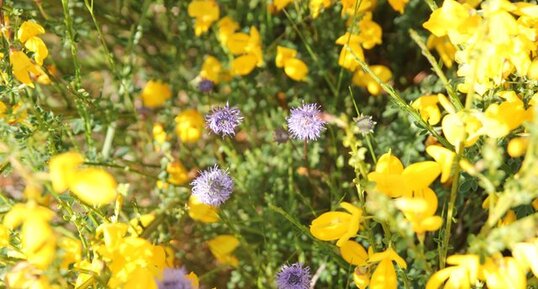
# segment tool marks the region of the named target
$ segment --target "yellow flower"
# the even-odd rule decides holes
[[[162,124],[158,123],[157,123],[153,125],[153,127],[152,132],[154,141],[158,144],[161,145],[167,140],[167,134]]]
[[[77,239],[70,238],[66,237],[61,237],[59,240],[58,245],[63,251],[62,262],[60,266],[62,269],[67,270],[69,265],[80,262],[82,257],[82,246],[81,242]]]
[[[455,46],[451,44],[447,36],[439,37],[434,35],[430,35],[427,40],[427,45],[428,49],[435,49],[441,58],[446,67],[451,68],[455,59],[456,50]]]
[[[317,18],[322,10],[327,8],[330,7],[331,3],[331,0],[310,0],[309,3],[309,9],[313,19]]]
[[[225,47],[227,43],[229,38],[235,31],[239,29],[239,24],[235,21],[229,16],[226,16],[219,20],[218,24],[217,22],[218,28],[218,32],[217,36],[221,44],[221,45]]]
[[[487,258],[485,263],[481,267],[481,271],[484,276],[484,279],[489,289],[503,289],[507,288],[518,289],[527,289],[527,280],[526,276],[527,270],[518,263],[514,257],[510,257],[495,256],[491,258]]]
[[[38,289],[57,289],[57,287],[52,287],[49,282],[48,278],[44,276],[42,270],[40,270],[27,263],[20,262],[11,271],[6,273],[4,279],[5,284],[3,284],[9,288]]]
[[[482,132],[482,122],[478,119],[479,113],[461,111],[457,113],[451,113],[445,116],[442,121],[442,127],[443,133],[447,140],[458,149],[459,144],[463,142],[465,147],[472,146],[479,138]]]
[[[365,267],[361,266],[357,266],[354,271],[353,276],[353,280],[355,285],[360,289],[365,289],[368,287],[370,280],[370,275],[368,271]]]
[[[352,265],[359,266],[364,266],[367,264],[368,254],[364,248],[364,247],[355,241],[348,240],[344,242],[340,249],[340,253],[343,259],[347,262]]]
[[[45,269],[51,264],[55,257],[56,241],[56,237],[49,223],[54,215],[52,211],[47,208],[32,203],[22,204],[19,203],[13,206],[9,212],[5,216],[3,222],[6,227],[13,230],[21,225],[21,230],[20,235],[22,252],[29,262],[39,268]]]
[[[517,216],[513,210],[508,210],[504,217],[500,220],[499,219],[498,225],[499,227],[508,225],[512,223],[517,220]]]
[[[434,191],[429,188],[425,188],[415,193],[415,194],[412,198],[408,197],[404,197],[396,200],[396,205],[403,213],[407,220],[411,223],[413,231],[417,234],[418,238],[422,241],[424,240],[425,232],[438,230],[441,226],[443,222],[442,218],[434,215],[437,209],[438,203],[437,197]]]
[[[218,20],[220,15],[220,10],[217,2],[213,0],[193,0],[188,7],[188,15],[195,18],[195,35],[199,36],[204,33],[207,32],[212,23]]]
[[[358,36],[358,40],[364,49],[372,49],[374,46],[382,43],[382,30],[381,26],[372,20],[372,12],[366,12],[362,17],[359,23],[359,30],[360,32]]]
[[[359,68],[354,74],[352,80],[353,84],[367,89],[369,93],[375,96],[381,94],[383,91],[382,87],[366,72]],[[392,77],[392,73],[388,67],[381,65],[373,65],[369,66],[376,76],[381,79],[382,82],[388,82]]]
[[[222,79],[222,75],[224,71],[221,64],[219,60],[214,57],[209,55],[205,59],[200,72],[200,75],[202,78],[210,80],[216,84],[218,84]]]
[[[415,100],[412,104],[412,107],[419,111],[422,119],[433,125],[438,124],[441,119],[441,113],[437,104],[439,101],[438,95],[424,95]]]
[[[378,253],[373,253],[370,249],[369,254],[370,256],[368,262],[371,263],[379,262],[375,270],[372,275],[370,282],[369,289],[388,289],[397,288],[397,278],[395,270],[392,262],[394,261],[400,268],[404,269],[408,268],[406,263],[390,246],[386,251]]]
[[[56,192],[60,193],[65,191],[68,187],[71,182],[76,178],[76,171],[80,165],[84,162],[84,158],[81,154],[74,152],[67,152],[51,157],[49,164],[49,170],[53,188]]]
[[[218,208],[213,206],[208,205],[200,202],[194,195],[191,195],[188,202],[188,208],[189,216],[193,219],[205,223],[211,223],[218,222],[220,218],[219,219],[218,212]]]
[[[136,237],[126,237],[121,240],[114,253],[114,258],[109,262],[108,266],[111,272],[111,277],[108,284],[111,288],[135,289],[140,289],[144,288],[151,289],[157,289],[156,278],[162,278],[162,273],[164,269],[166,261],[166,256],[164,248],[160,246],[155,246],[146,240]]]
[[[133,235],[134,236],[138,236],[143,233],[143,232],[155,219],[155,215],[153,214],[145,214],[133,219],[132,218],[129,222],[129,226],[130,225],[128,229],[129,234]]]
[[[515,244],[512,249],[512,254],[515,259],[520,265],[522,267],[526,270],[530,269],[534,275],[534,276],[538,276],[538,238],[533,239],[526,242],[520,242]]]
[[[171,98],[172,92],[168,84],[159,81],[149,80],[142,91],[141,96],[144,106],[151,108],[161,107],[166,101]]]
[[[18,31],[17,32],[17,38],[23,43],[27,42],[30,39],[38,35],[44,34],[45,33],[45,29],[40,25],[34,21],[24,21],[20,26]]]
[[[54,191],[61,193],[69,188],[79,199],[88,204],[98,206],[112,202],[115,198],[116,194],[116,183],[113,177],[108,173],[101,169],[96,168],[78,169],[83,162],[83,156],[74,152],[68,152],[52,157],[49,164],[50,175]]]
[[[351,34],[347,32],[338,38],[335,43],[339,45],[343,45],[341,52],[340,52],[338,64],[344,68],[350,71],[355,71],[359,65],[358,59],[365,61],[363,49],[360,44],[360,36],[356,34]]]
[[[80,271],[77,277],[75,284],[75,288],[83,287],[83,284],[88,284],[90,285],[96,282],[96,280],[92,279],[94,275],[98,276],[104,267],[104,263],[96,258],[94,258],[91,263],[87,260],[83,260],[80,262],[74,265],[74,271]],[[90,274],[89,272],[93,272],[95,274]],[[89,281],[93,280],[93,282]]]
[[[183,165],[183,164],[178,161],[173,161],[175,162],[170,162],[167,166],[167,172],[169,176],[168,178],[168,182],[175,185],[182,185],[186,184],[189,180],[188,172],[186,169]]]
[[[423,24],[423,27],[432,32],[435,36],[440,37],[444,36],[448,34],[450,30],[455,30],[459,29],[462,24],[470,17],[468,9],[463,5],[453,0],[445,0],[442,6],[434,11],[430,16],[429,20]]]
[[[336,244],[340,248],[344,243],[344,242],[355,236],[359,230],[362,213],[361,209],[347,202],[343,202],[339,205],[349,213],[336,211],[326,212],[313,220],[310,226],[310,233],[316,238],[323,241],[329,241],[338,240]]]
[[[445,288],[471,288],[470,286],[475,284],[478,279],[480,267],[480,261],[478,256],[474,255],[454,255],[447,258],[447,264],[454,265],[443,269],[433,274],[428,281],[426,285],[426,289],[436,289],[441,287],[443,283],[447,282]]]
[[[280,68],[284,67],[286,62],[290,59],[295,58],[298,52],[294,49],[289,48],[281,46],[277,46],[277,54],[275,60],[276,67]]]
[[[296,58],[297,52],[295,49],[288,48],[280,46],[277,46],[277,55],[275,61],[277,67],[284,67],[285,74],[294,80],[299,81],[303,81],[306,77],[308,72],[308,68],[304,62]]]
[[[438,163],[441,169],[441,182],[446,183],[451,175],[453,164],[454,166],[454,161],[456,154],[452,151],[440,146],[436,145],[431,145],[426,148],[426,152]]]
[[[292,79],[296,81],[302,81],[306,79],[308,72],[308,67],[303,61],[296,58],[292,58],[287,61],[284,68],[285,73]]]
[[[379,159],[374,172],[368,173],[368,179],[376,183],[376,190],[382,192],[391,197],[398,197],[402,196],[411,197],[414,193],[426,188],[438,177],[441,171],[440,165],[435,162],[429,161],[420,162],[412,164],[404,169],[399,159],[393,156],[390,153],[386,153]]]
[[[255,55],[251,54],[247,54],[234,58],[231,65],[231,71],[232,75],[238,76],[242,76],[250,74],[254,69],[256,65],[257,60]]]
[[[391,7],[396,11],[400,12],[400,14],[403,14],[404,12],[405,5],[410,1],[408,0],[390,0],[388,1]]]
[[[231,235],[220,235],[208,241],[207,243],[211,252],[215,257],[219,263],[230,265],[234,267],[237,267],[239,263],[238,259],[232,254],[235,249],[239,246],[239,240]]]
[[[526,153],[528,145],[529,142],[527,137],[517,137],[512,139],[511,139],[509,143],[508,144],[507,151],[509,155],[513,158],[521,157],[522,156]]]
[[[96,230],[96,235],[98,238],[102,235],[104,246],[100,247],[98,250],[101,255],[106,258],[110,258],[113,256],[112,254],[118,247],[122,241],[128,230],[128,225],[123,223],[104,223],[99,226]]]
[[[10,62],[12,66],[12,71],[15,78],[24,84],[28,85],[28,86],[33,88],[34,86],[30,77],[30,74],[37,76],[45,74],[41,68],[33,63],[31,61],[23,52],[19,51],[12,50],[10,53]]]
[[[359,14],[366,11],[370,11],[375,7],[377,0],[341,0],[342,6],[342,16],[346,15],[353,16],[356,14]],[[358,7],[358,9],[355,8]]]
[[[523,101],[516,95],[514,91],[501,92],[500,96],[506,100],[499,104],[496,103],[489,105],[484,114],[486,119],[483,121],[484,133],[493,138],[498,138],[506,136],[513,130],[521,125],[526,119],[526,112]]]
[[[0,225],[0,248],[3,248],[8,246],[9,244],[10,236],[9,229],[5,226],[1,224]]]
[[[534,80],[538,80],[538,59],[534,59],[530,65],[527,73],[527,77],[530,79]]]
[[[36,62],[39,66],[43,64],[43,60],[48,56],[48,50],[43,40],[37,37],[32,37],[34,38],[30,38],[25,44],[25,47],[30,51],[34,53],[34,58]]]
[[[94,206],[100,206],[111,203],[116,197],[116,190],[117,184],[113,177],[107,172],[101,169],[95,168],[88,168],[77,171],[75,180],[74,178],[69,185],[70,190],[82,201],[87,204]]]
[[[250,29],[250,34],[240,33],[235,33],[230,36],[227,42],[227,47],[233,55],[240,55],[232,61],[231,70],[232,75],[241,76],[249,74],[256,66],[260,67],[264,64],[262,52],[260,35],[256,27],[252,26]]]
[[[176,133],[181,141],[184,143],[195,143],[201,138],[202,134],[205,124],[203,117],[197,110],[193,109],[187,109],[179,114],[175,119],[176,126],[175,129]]]
[[[379,159],[376,165],[374,172],[368,174],[368,179],[376,183],[376,189],[382,192],[391,197],[397,197],[401,195],[399,188],[404,181],[401,175],[403,171],[403,166],[399,159],[393,155],[389,152],[382,155]]]
[[[294,1],[292,0],[273,0],[273,5],[275,6],[276,10],[276,11],[280,11]]]

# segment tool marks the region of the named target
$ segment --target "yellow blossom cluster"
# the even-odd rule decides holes
[[[45,72],[42,67],[44,59],[48,56],[48,50],[44,42],[39,36],[40,35],[45,33],[45,29],[40,25],[34,21],[25,21],[20,26],[17,32],[17,40],[21,42],[24,45],[25,49],[33,54],[34,62],[23,51],[15,49],[10,49],[9,57],[12,68],[13,74],[17,80],[30,87],[34,87],[32,77],[42,84],[49,84],[50,80],[48,76]]]
[[[464,78],[464,82],[458,86],[462,92],[475,92],[482,96],[489,89],[503,84],[508,76],[514,73],[522,77],[532,75],[531,68],[535,51],[537,50],[536,39],[537,28],[535,19],[538,15],[536,11],[536,5],[522,2],[512,3],[505,0],[494,0],[484,1],[480,8],[475,8],[468,4],[450,0],[445,0],[443,5],[432,13],[428,21],[423,26],[438,38],[447,37],[452,45],[457,48],[454,57],[459,66],[457,75]],[[451,49],[445,45],[445,52],[440,51],[445,59],[452,54]],[[442,49],[441,42],[433,44],[438,50]],[[450,63],[446,59],[444,63]]]

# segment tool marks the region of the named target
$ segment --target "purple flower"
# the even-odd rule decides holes
[[[309,289],[311,276],[309,267],[304,267],[303,269],[303,264],[299,263],[295,263],[291,265],[284,265],[280,268],[280,272],[277,274],[277,283],[278,289]]]
[[[214,83],[210,80],[206,79],[202,79],[199,83],[198,86],[198,88],[201,92],[206,93],[207,93],[213,90],[214,86]]]
[[[209,205],[218,206],[225,202],[230,196],[234,186],[232,178],[223,170],[219,169],[217,165],[216,165],[204,171],[191,183],[192,187],[192,194],[198,198],[200,202]]]
[[[183,267],[175,269],[169,268],[165,268],[162,280],[158,280],[157,283],[159,289],[194,289],[192,282],[187,277],[186,269]]]
[[[226,106],[213,109],[211,113],[206,117],[207,126],[216,134],[219,134],[223,136],[235,134],[235,128],[240,124],[243,119],[240,110],[234,107],[229,107],[229,104],[227,102]]]
[[[287,118],[288,125],[288,129],[292,137],[296,139],[309,141],[318,139],[325,128],[325,121],[320,118],[321,112],[317,104],[304,104],[297,108],[291,109],[291,115]]]

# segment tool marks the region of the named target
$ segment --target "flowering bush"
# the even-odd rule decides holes
[[[538,118],[538,4],[503,0],[267,0],[112,1],[74,0],[48,1],[0,0],[0,191],[0,288],[114,288],[139,289],[252,288],[304,289],[317,288],[445,288],[538,289]]]

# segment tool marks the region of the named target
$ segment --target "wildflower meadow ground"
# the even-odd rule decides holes
[[[0,288],[13,289],[349,289],[415,289],[538,289],[538,103],[538,6],[536,1],[475,0],[0,0]]]

